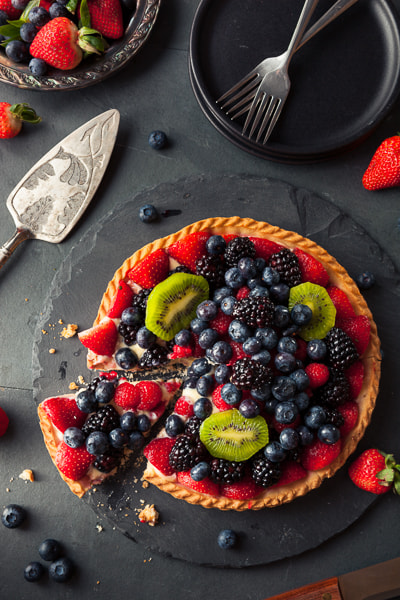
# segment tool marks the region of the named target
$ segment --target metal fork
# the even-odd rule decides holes
[[[265,144],[279,116],[290,89],[290,82],[287,72],[288,65],[294,53],[319,32],[358,0],[337,0],[335,4],[301,37],[317,2],[305,4],[303,10],[287,51],[280,56],[265,59],[218,99],[216,103],[222,103],[221,108],[226,109],[226,114],[231,116],[232,120],[248,113],[242,132],[244,135],[254,115],[256,114],[249,136],[251,138],[262,118],[256,140],[258,142],[270,119],[269,126],[263,140],[263,144]],[[284,78],[285,87],[281,88],[280,95],[273,100],[270,95],[271,89],[264,85],[266,80],[269,85],[271,78],[270,73],[276,73],[277,65],[282,69],[277,80]],[[308,8],[311,13],[304,15]]]

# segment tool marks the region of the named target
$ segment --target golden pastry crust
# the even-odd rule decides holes
[[[106,315],[120,280],[148,254],[160,248],[164,249],[193,232],[208,231],[214,234],[235,234],[239,236],[252,236],[275,241],[291,249],[297,247],[313,256],[323,264],[330,277],[330,284],[341,288],[346,294],[352,305],[356,315],[366,315],[370,320],[371,332],[369,345],[362,358],[365,371],[362,389],[356,401],[359,406],[359,417],[356,426],[343,441],[341,453],[327,468],[308,473],[307,477],[297,482],[268,489],[253,500],[235,500],[220,496],[216,497],[196,492],[164,477],[149,464],[145,471],[144,478],[166,492],[189,503],[226,510],[235,510],[240,511],[250,509],[257,510],[267,507],[274,507],[291,501],[320,486],[323,480],[333,476],[355,449],[370,421],[377,397],[380,375],[380,344],[375,323],[368,307],[356,284],[334,257],[314,242],[294,232],[287,231],[267,223],[239,217],[202,219],[169,236],[156,240],[140,249],[127,259],[114,275],[102,299],[94,325],[99,323]],[[88,368],[102,368],[96,365],[88,358]]]

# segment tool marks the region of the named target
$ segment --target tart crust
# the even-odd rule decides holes
[[[352,305],[356,315],[365,315],[369,318],[371,329],[369,346],[361,359],[364,365],[364,379],[362,389],[356,401],[359,407],[359,417],[356,425],[343,441],[341,452],[337,458],[326,468],[311,472],[302,480],[282,486],[269,488],[252,500],[237,500],[219,496],[212,496],[194,491],[164,476],[149,463],[144,473],[145,479],[176,498],[208,508],[240,511],[250,509],[254,510],[281,505],[303,495],[320,486],[323,480],[332,477],[354,451],[370,421],[377,397],[381,367],[380,344],[375,323],[366,302],[346,270],[325,250],[314,242],[296,233],[262,222],[247,218],[235,217],[208,218],[194,223],[173,234],[156,240],[146,245],[129,257],[115,273],[102,299],[94,325],[98,324],[106,315],[121,279],[148,254],[158,249],[164,249],[193,232],[209,231],[213,234],[235,234],[239,236],[252,236],[272,240],[292,249],[297,247],[313,256],[323,264],[330,277],[330,284],[341,288],[346,294]],[[88,368],[105,368],[88,356]]]

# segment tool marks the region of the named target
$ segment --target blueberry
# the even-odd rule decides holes
[[[355,280],[359,288],[359,289],[364,290],[370,289],[375,283],[375,277],[373,273],[369,271],[365,271],[356,276]]]
[[[278,342],[277,349],[280,352],[286,353],[295,354],[295,353],[297,349],[297,343],[295,338],[287,336],[283,336],[285,337],[280,338]]]
[[[226,286],[218,288],[214,291],[213,297],[213,301],[217,304],[220,305],[224,298],[229,297],[232,293],[232,289]]]
[[[129,434],[129,438],[128,445],[129,449],[138,451],[142,449],[145,443],[145,439],[141,432],[139,431],[134,431]]]
[[[212,376],[210,375],[202,375],[198,380],[196,385],[196,389],[199,394],[203,397],[207,396],[211,393],[214,386],[214,381]]]
[[[187,388],[190,389],[195,389],[197,384],[198,378],[197,376],[191,376],[187,378],[186,378],[183,383],[183,389]]]
[[[56,582],[63,583],[69,580],[73,574],[74,566],[71,560],[67,557],[61,557],[50,564],[49,570],[49,574],[50,578]]]
[[[5,48],[5,52],[8,58],[15,62],[23,62],[29,59],[29,52],[26,43],[21,40],[13,40],[9,42]]]
[[[286,452],[282,446],[278,441],[272,441],[265,446],[264,451],[264,456],[272,462],[282,462],[286,457]]]
[[[110,443],[113,448],[120,449],[127,445],[129,440],[129,434],[120,427],[114,429],[110,431],[109,435],[109,439]]]
[[[32,42],[36,35],[38,30],[37,30],[36,26],[31,23],[27,22],[26,22],[21,25],[20,30],[20,34],[21,40],[30,44]]]
[[[256,361],[259,362],[264,365],[268,365],[271,359],[271,355],[269,351],[265,349],[264,349],[252,355],[251,358]]]
[[[286,376],[279,376],[274,379],[271,386],[271,390],[274,397],[279,401],[287,400],[294,396],[296,392],[296,385],[294,381],[290,377]]]
[[[266,261],[265,259],[261,257],[258,257],[254,259],[254,263],[256,270],[256,272],[261,274],[263,272],[266,267]]]
[[[20,10],[23,11],[26,7],[28,3],[29,0],[11,0],[11,4],[16,10]]]
[[[303,391],[304,392],[300,392],[293,397],[293,399],[298,408],[300,412],[303,412],[308,409],[310,401],[309,397],[307,393]]]
[[[308,427],[303,424],[300,424],[296,429],[299,435],[301,445],[305,446],[309,445],[313,442],[314,438],[313,434]]]
[[[147,204],[139,208],[139,217],[142,222],[147,224],[156,221],[159,217],[158,211],[157,210],[154,206],[150,204]]]
[[[292,450],[297,447],[299,443],[300,437],[296,430],[291,428],[286,428],[281,431],[279,438],[279,442],[284,450]]]
[[[154,149],[159,150],[165,147],[167,143],[167,137],[165,133],[164,132],[159,130],[154,130],[156,131],[151,132],[149,136],[148,141],[149,145]]]
[[[276,407],[275,412],[275,418],[278,423],[288,425],[294,423],[298,415],[299,411],[297,406],[294,402],[289,400],[284,400],[286,401],[279,402]]]
[[[231,370],[230,367],[225,364],[221,364],[216,367],[214,374],[215,381],[220,385],[228,382],[230,378],[231,374]]]
[[[259,286],[263,287],[263,283],[261,279],[257,277],[253,278],[251,278],[247,280],[246,284],[249,289],[251,290],[256,287]]]
[[[309,358],[313,361],[322,361],[326,355],[327,351],[326,345],[324,341],[320,339],[314,339],[309,341],[307,345],[307,354]]]
[[[224,297],[220,304],[221,310],[223,313],[229,316],[233,314],[233,309],[237,301],[236,301],[235,297],[231,296],[228,296]]]
[[[262,344],[263,347],[268,350],[275,348],[278,342],[278,336],[275,330],[271,328],[267,327],[268,328],[261,328],[256,330],[255,336]]]
[[[86,440],[86,448],[89,453],[93,455],[98,456],[104,454],[109,448],[109,440],[107,434],[103,432],[99,431],[95,431],[90,433]]]
[[[179,346],[186,347],[190,345],[191,339],[191,335],[190,331],[186,329],[182,329],[176,334],[174,339],[175,343]]]
[[[208,322],[203,320],[196,317],[191,321],[190,325],[191,331],[197,335],[199,335],[204,329],[208,328]]]
[[[6,12],[2,10],[0,10],[0,26],[5,25],[6,25],[8,20],[8,16]]]
[[[246,354],[251,355],[255,354],[260,351],[262,347],[262,343],[255,337],[250,337],[245,340],[243,344],[243,350]]]
[[[141,324],[143,321],[143,312],[139,308],[135,306],[131,306],[123,310],[121,317],[121,322],[128,326],[133,326]]]
[[[198,341],[199,346],[203,349],[209,349],[213,347],[215,343],[219,340],[219,335],[216,330],[211,328],[207,328],[201,332],[199,336]]]
[[[257,274],[257,270],[253,259],[249,257],[243,257],[239,259],[237,266],[239,270],[245,279],[254,278]]]
[[[35,582],[39,581],[45,572],[45,568],[41,563],[36,561],[32,561],[25,567],[24,572],[24,577],[26,581],[31,582]]]
[[[83,389],[78,392],[76,398],[76,403],[78,407],[82,412],[89,413],[96,411],[98,407],[98,403],[96,399],[95,394],[92,390],[88,389]]]
[[[294,323],[300,327],[307,325],[311,321],[313,314],[311,309],[306,305],[300,304],[296,304],[292,309],[290,313],[291,318]]]
[[[48,538],[43,541],[39,546],[38,551],[41,558],[46,561],[53,561],[60,557],[62,553],[62,548],[61,544],[56,539]]]
[[[172,414],[168,416],[168,417],[165,423],[165,431],[168,437],[174,438],[178,435],[184,431],[185,425],[181,417],[176,414]]]
[[[202,420],[203,420],[210,416],[212,412],[213,407],[211,401],[207,398],[201,397],[194,403],[193,408],[195,416]]]
[[[252,332],[250,328],[245,324],[241,321],[234,319],[229,325],[228,329],[228,333],[232,340],[242,343],[249,337],[250,337]]]
[[[197,317],[205,321],[209,321],[214,319],[217,315],[218,311],[218,306],[214,301],[210,300],[205,300],[198,305],[196,311]]]
[[[71,12],[62,4],[58,2],[54,2],[50,5],[49,9],[49,13],[51,18],[52,19],[60,17],[65,17],[71,19]]]
[[[249,295],[251,297],[256,297],[265,296],[269,297],[269,293],[267,288],[263,285],[257,284],[252,287],[250,292]]]
[[[276,368],[283,373],[290,373],[296,368],[297,364],[296,357],[295,359],[294,355],[286,352],[281,352],[276,354],[274,361]]]
[[[210,466],[207,462],[203,461],[198,463],[193,467],[192,468],[190,472],[191,478],[195,481],[201,481],[210,475]]]
[[[28,17],[30,22],[39,28],[44,26],[48,22],[51,20],[50,14],[44,7],[38,6],[34,6],[30,11]]]
[[[113,381],[109,380],[101,380],[97,385],[95,391],[95,397],[98,402],[102,404],[108,404],[113,399],[115,392],[115,385]]]
[[[151,347],[151,345],[155,343],[156,339],[156,335],[144,326],[137,331],[136,337],[136,341],[139,346],[143,349],[147,349]]]
[[[218,544],[221,549],[230,549],[234,547],[236,545],[237,541],[237,535],[234,531],[229,529],[224,529],[226,530],[223,530],[218,534],[217,541]]]
[[[1,521],[4,526],[11,529],[19,527],[23,523],[26,518],[26,512],[24,508],[19,505],[15,504],[9,504],[3,511]]]
[[[302,392],[308,388],[309,384],[309,378],[305,370],[300,368],[290,373],[289,377],[295,382],[297,390],[300,392]]]
[[[249,398],[241,401],[238,408],[239,411],[244,418],[248,418],[250,419],[254,418],[258,416],[260,412],[260,408],[258,404],[255,400]]]
[[[211,368],[211,364],[209,362],[206,358],[200,358],[195,360],[194,360],[192,364],[188,370],[188,374],[193,375],[191,374],[198,376],[196,377],[200,377],[210,372]]]
[[[289,310],[286,306],[279,304],[275,307],[274,316],[274,324],[278,327],[282,329],[283,329],[288,326],[291,320],[290,318],[290,314]]]
[[[143,414],[139,414],[137,417],[137,430],[140,432],[145,433],[150,430],[151,426],[151,422],[147,415]]]
[[[225,281],[227,286],[235,290],[236,290],[243,286],[245,282],[245,279],[240,270],[236,267],[232,267],[225,272]]]
[[[308,428],[313,429],[317,429],[326,422],[326,414],[323,408],[319,405],[313,405],[309,410],[303,417],[304,423]]]
[[[120,416],[120,427],[125,431],[129,433],[135,430],[137,425],[137,418],[134,412],[130,411],[128,411]]]
[[[340,438],[340,432],[337,427],[333,425],[328,423],[323,425],[318,429],[317,433],[319,440],[326,444],[335,444]]]
[[[279,272],[274,269],[271,267],[266,267],[263,272],[262,275],[262,280],[269,286],[275,285],[279,283],[280,281],[280,277]]]
[[[231,360],[232,356],[232,350],[231,345],[227,342],[222,340],[216,342],[212,347],[212,358],[216,363],[221,364],[227,364]]]
[[[290,290],[289,286],[282,282],[272,285],[269,289],[271,299],[276,303],[283,305],[287,303],[289,298]]]
[[[129,370],[137,364],[138,360],[136,355],[132,352],[130,348],[124,347],[118,350],[115,355],[115,360],[118,366],[122,369]]]
[[[226,246],[226,243],[224,239],[221,235],[213,235],[208,238],[206,245],[207,253],[213,256],[222,254],[225,250]]]
[[[263,384],[263,385],[258,388],[251,389],[250,392],[251,396],[256,400],[264,402],[270,398],[271,396],[271,388],[270,384],[266,383]]]
[[[229,383],[224,384],[221,390],[221,397],[226,403],[230,405],[234,405],[238,404],[241,400],[242,396],[242,392],[232,383],[228,382]]]
[[[85,435],[80,428],[74,427],[68,427],[64,432],[63,436],[63,440],[69,447],[73,448],[77,448],[83,445],[86,439]]]

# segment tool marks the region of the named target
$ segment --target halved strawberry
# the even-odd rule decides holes
[[[281,476],[279,480],[273,487],[289,484],[302,479],[307,476],[307,472],[303,466],[299,463],[294,461],[283,461],[281,468]]]
[[[326,289],[336,309],[336,321],[354,316],[355,316],[355,312],[347,296],[344,291],[339,288],[335,286],[328,286]]]
[[[162,390],[160,386],[156,382],[150,381],[142,381],[137,384],[137,386],[140,396],[140,401],[138,407],[139,410],[151,410],[161,402],[162,398]]]
[[[254,498],[264,489],[258,486],[252,478],[247,475],[244,479],[236,483],[221,485],[221,495],[233,499],[244,500]]]
[[[297,256],[302,276],[302,282],[310,282],[325,287],[329,284],[329,274],[323,265],[315,258],[311,255],[298,248],[294,248],[294,252]]]
[[[364,374],[364,366],[361,360],[359,360],[354,363],[345,371],[345,375],[350,385],[350,395],[353,399],[357,398],[361,390],[363,382]]]
[[[194,274],[196,271],[196,261],[203,255],[207,254],[206,243],[211,234],[207,232],[195,232],[192,233],[168,247],[167,251],[169,255],[177,260],[181,264],[189,268]]]
[[[151,464],[162,473],[167,476],[173,475],[174,471],[169,462],[169,455],[176,440],[168,437],[164,437],[162,438],[155,438],[144,448],[143,453]]]
[[[122,312],[131,305],[134,294],[133,290],[129,286],[124,280],[120,280],[118,284],[117,290],[112,300],[109,308],[107,314],[108,317],[113,318],[117,318],[121,317]]]
[[[168,256],[164,250],[160,248],[149,254],[134,267],[127,272],[127,276],[128,278],[142,287],[148,289],[153,287],[162,281],[167,277],[169,270],[169,260]]]
[[[198,481],[193,480],[190,474],[190,471],[183,472],[178,472],[177,477],[178,482],[183,485],[198,492],[214,496],[218,496],[220,491],[219,485],[212,481],[208,478]]]
[[[87,451],[85,445],[78,448],[72,448],[70,447],[62,441],[58,448],[56,453],[55,462],[59,470],[69,479],[77,481],[83,478],[94,459],[94,456]]]
[[[317,439],[309,445],[305,447],[302,452],[301,461],[302,466],[307,470],[314,471],[325,468],[333,462],[338,456],[341,450],[341,438],[335,444],[326,444]]]
[[[62,432],[64,432],[67,428],[72,427],[81,428],[85,421],[88,415],[78,408],[75,398],[55,397],[46,399],[42,404],[42,407],[54,426]]]
[[[254,244],[256,251],[256,257],[264,258],[267,262],[271,256],[275,253],[280,251],[283,246],[273,241],[266,239],[255,237],[250,236],[249,238]]]
[[[338,325],[350,338],[353,342],[360,356],[364,353],[368,346],[370,337],[370,321],[366,315],[358,315],[356,316],[338,321]]]
[[[194,415],[193,404],[193,403],[186,399],[185,396],[181,396],[176,402],[174,409],[174,412],[179,415],[188,418],[192,417]]]
[[[344,419],[344,424],[340,428],[341,438],[344,438],[355,426],[357,422],[359,413],[359,408],[356,402],[351,400],[337,407],[337,410],[340,412]]]
[[[138,406],[140,402],[140,390],[138,385],[133,385],[127,381],[119,384],[115,392],[114,397],[114,401],[116,405],[126,410],[135,410]]]
[[[98,355],[112,356],[114,351],[118,336],[118,331],[114,321],[106,317],[98,324],[78,334],[79,339],[84,346]]]

